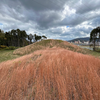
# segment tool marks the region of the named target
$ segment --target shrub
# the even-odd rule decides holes
[[[0,45],[0,49],[3,49],[7,47],[8,46],[2,45]]]
[[[14,50],[18,47],[12,46],[8,46],[10,47],[6,47],[5,50]]]

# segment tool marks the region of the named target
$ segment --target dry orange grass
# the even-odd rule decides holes
[[[11,61],[4,62],[0,64],[0,100],[100,100],[100,59],[95,58],[91,56],[85,55],[67,50],[58,48],[51,48],[53,49],[41,50],[37,51],[32,54],[21,57]]]

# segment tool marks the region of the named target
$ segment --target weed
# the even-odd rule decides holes
[[[43,54],[38,55],[41,56]]]

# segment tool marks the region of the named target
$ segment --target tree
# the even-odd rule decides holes
[[[98,28],[95,28],[91,31],[90,36],[90,42],[93,42],[93,49],[95,52],[95,45],[96,41],[99,41],[100,37],[100,27],[96,27]]]
[[[33,36],[34,35],[30,34],[28,36],[29,41],[30,39],[30,45],[32,42]]]
[[[4,32],[0,29],[0,45],[4,45],[5,44],[5,40],[6,40]]]
[[[47,39],[47,37],[43,35],[42,37],[43,39]]]
[[[40,40],[42,37],[35,34],[34,33],[35,39],[36,41]]]
[[[20,43],[21,33],[20,29],[18,29],[16,30],[17,36],[18,47],[20,47]]]
[[[10,31],[5,33],[5,36],[7,40],[6,41],[6,45],[9,46],[17,46],[15,47],[19,46],[17,47],[23,46],[28,44],[28,41],[26,40],[27,36],[26,32],[24,30],[22,31],[19,29],[14,30],[14,29]]]
[[[11,46],[11,36],[10,32],[6,32],[5,35],[6,40],[6,44],[7,46]]]
[[[21,38],[20,44],[22,41],[22,46],[24,46],[26,44],[24,43],[28,35],[27,34],[25,30],[23,30],[22,32],[21,30],[21,35],[20,40]]]
[[[12,46],[17,46],[17,41],[16,43],[17,39],[17,35],[16,30],[12,29],[11,32],[11,40]]]

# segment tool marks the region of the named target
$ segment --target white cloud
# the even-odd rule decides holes
[[[25,0],[4,0],[0,0],[0,23],[4,24],[2,25],[0,25],[0,28],[5,31],[8,31],[12,29],[16,29],[18,28],[22,30],[26,30],[26,31],[28,34],[33,33],[31,34],[45,35],[49,38],[58,39],[63,39],[67,40],[72,39],[76,37],[82,37],[89,36],[91,30],[96,27],[99,26],[100,26],[100,8],[99,3],[100,5],[100,0],[95,0],[97,1],[92,0],[87,2],[87,0],[46,0],[29,0],[31,1]]]

